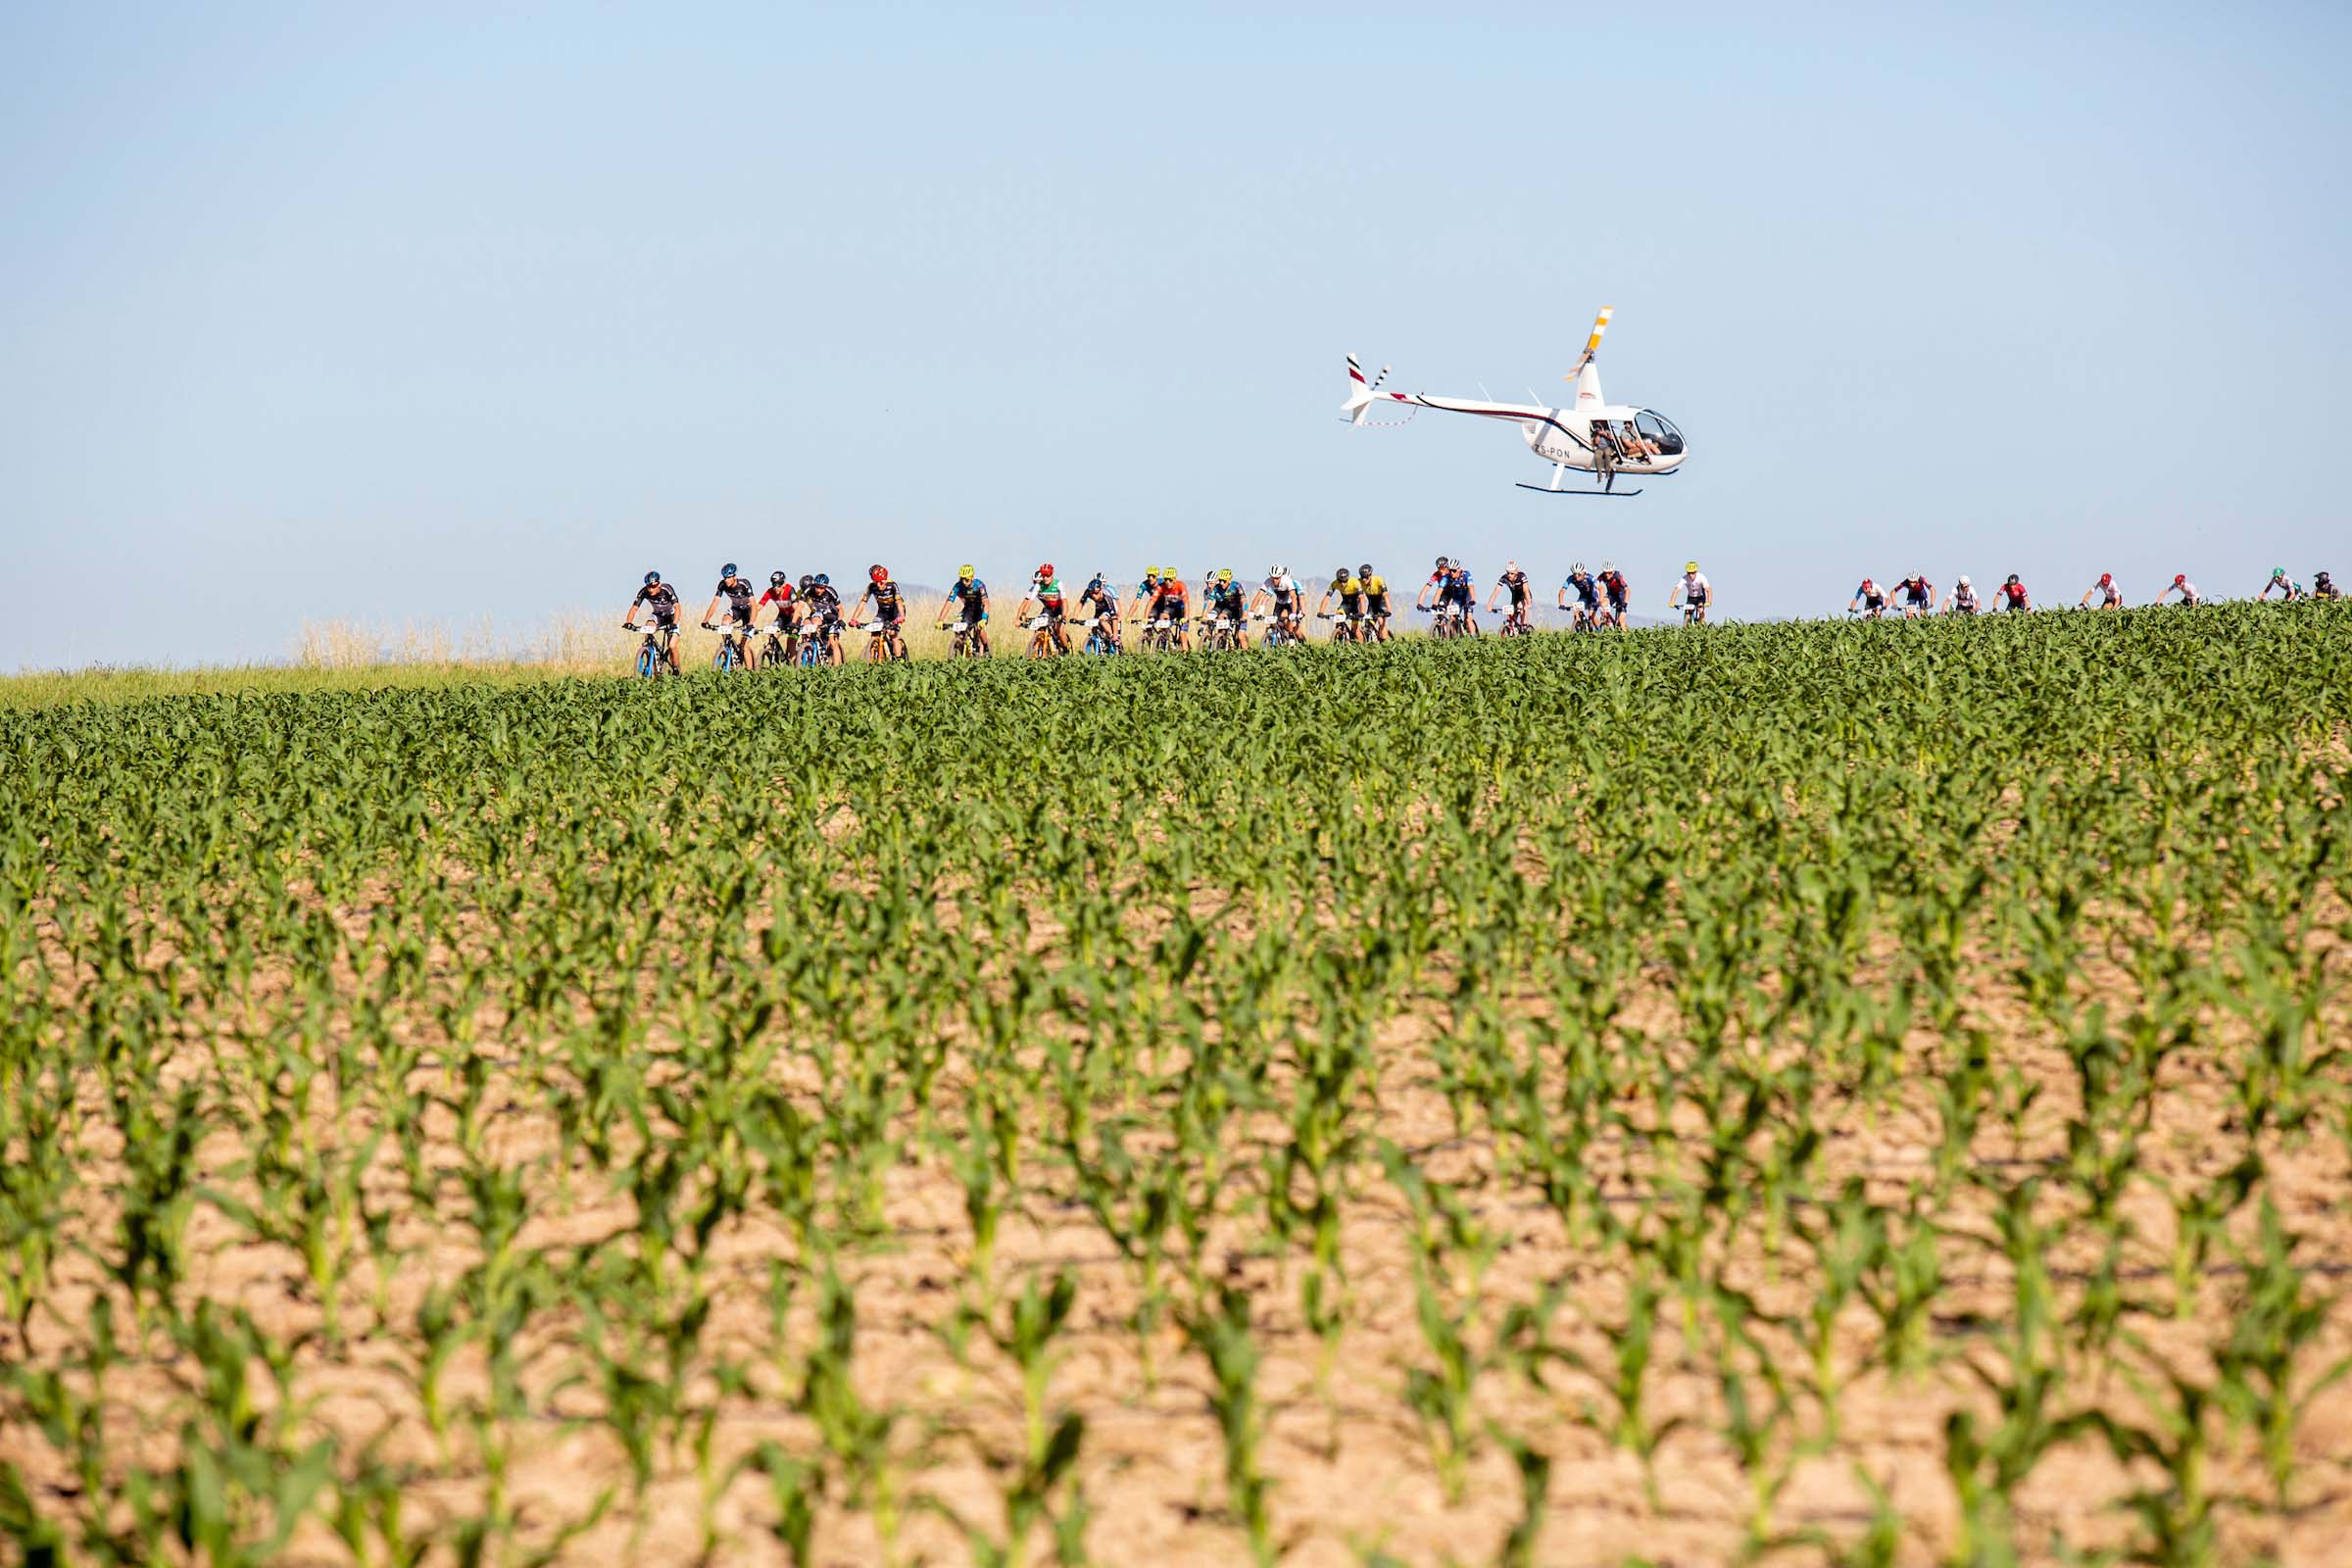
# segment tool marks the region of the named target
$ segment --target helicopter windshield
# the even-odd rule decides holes
[[[1644,410],[1639,414],[1635,422],[1642,436],[1655,447],[1661,456],[1676,456],[1685,452],[1685,440],[1678,428],[1669,420],[1654,411]]]

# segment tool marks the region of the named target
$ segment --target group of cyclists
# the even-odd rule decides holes
[[[1307,640],[1308,618],[1329,623],[1335,642],[1387,642],[1398,608],[1389,584],[1370,563],[1336,568],[1319,596],[1282,564],[1247,584],[1229,566],[1206,572],[1195,590],[1174,566],[1149,565],[1128,602],[1099,569],[1072,602],[1054,564],[1045,562],[1032,575],[1014,612],[1033,657],[1124,653],[1132,641],[1148,651],[1276,646]],[[841,665],[847,630],[868,632],[864,657],[873,662],[906,661],[909,598],[884,565],[872,564],[857,600],[848,602],[825,573],[771,572],[763,593],[731,563],[724,564],[700,623],[721,635],[718,667],[756,667],[776,662]],[[1437,637],[1483,636],[1479,615],[1500,612],[1495,634],[1514,637],[1532,630],[1533,584],[1515,560],[1506,564],[1480,605],[1467,564],[1441,555],[1410,608],[1432,616]],[[2019,574],[2012,572],[1984,598],[1965,573],[1943,595],[1922,570],[1888,585],[1865,577],[1849,603],[1848,614],[1868,618],[2033,610],[2032,596]],[[1612,561],[1592,571],[1580,560],[1558,587],[1555,603],[1577,631],[1629,625],[1630,583]],[[657,571],[647,571],[623,622],[646,639],[639,663],[677,669],[678,592]],[[992,610],[989,587],[967,563],[936,612],[940,629],[952,632],[951,657],[987,657]],[[1705,622],[1713,606],[1712,583],[1691,560],[1666,599],[1688,624]],[[2256,598],[2339,600],[2342,596],[2328,571],[2319,571],[2308,588],[2278,566]],[[2112,572],[2103,572],[2082,597],[2079,607],[2122,608],[2126,602]],[[2150,602],[2197,606],[2203,598],[2182,572]]]
[[[1045,563],[1033,573],[1015,611],[1033,657],[1125,652],[1131,625],[1142,629],[1134,641],[1147,650],[1276,646],[1307,640],[1308,618],[1328,623],[1335,642],[1387,642],[1398,608],[1387,579],[1369,563],[1335,568],[1318,597],[1288,566],[1277,564],[1258,581],[1244,583],[1229,566],[1206,572],[1195,590],[1174,566],[1149,565],[1127,604],[1102,571],[1094,572],[1073,604],[1054,564]],[[826,574],[771,573],[763,593],[730,562],[723,566],[700,624],[722,635],[715,662],[721,668],[786,663],[842,664],[844,633],[858,628],[870,633],[864,657],[876,662],[906,660],[907,596],[884,564],[872,564],[858,600],[848,603]],[[1505,594],[1497,636],[1525,635],[1530,629],[1535,591],[1526,571],[1510,561],[1479,604],[1474,577],[1465,562],[1440,556],[1410,608],[1430,616],[1437,637],[1484,635],[1478,616],[1494,613]],[[1610,561],[1591,572],[1580,560],[1560,585],[1556,602],[1579,630],[1627,626],[1631,590],[1625,574]],[[624,629],[645,636],[640,666],[679,668],[675,641],[681,608],[678,592],[657,570],[647,572],[624,617]],[[990,655],[991,591],[969,564],[960,566],[936,614],[940,629],[952,632],[951,657]],[[1711,585],[1692,561],[1668,599],[1690,621],[1703,621],[1712,601]]]
[[[1874,619],[1895,614],[1908,619],[1935,613],[1976,613],[1986,608],[1968,574],[1962,574],[1938,603],[1936,587],[1923,570],[1886,586],[1865,576],[1847,607],[1847,614]],[[2299,600],[2341,600],[2342,593],[2327,570],[2317,571],[2309,587],[2290,577],[2283,566],[2277,566],[2255,599],[2266,602],[2276,593],[2283,603]],[[2125,595],[2112,572],[2102,572],[2082,596],[2077,608],[2125,609]],[[2012,572],[1991,594],[1991,608],[2003,612],[2028,612],[2034,608],[2031,594],[2019,573]],[[2183,572],[2178,574],[2149,604],[2194,607],[2205,601]]]

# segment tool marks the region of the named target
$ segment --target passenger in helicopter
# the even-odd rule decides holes
[[[1615,437],[1607,421],[1595,419],[1590,427],[1591,443],[1593,459],[1593,471],[1596,477],[1605,479],[1613,474],[1620,457]]]
[[[1658,444],[1645,437],[1632,420],[1623,421],[1623,436],[1621,444],[1630,461],[1643,462],[1652,461],[1661,456],[1661,449]]]

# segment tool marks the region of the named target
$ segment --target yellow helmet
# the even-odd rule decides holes
[[[958,571],[958,581],[971,581],[976,575],[974,566],[968,563],[959,566]]]
[[[1229,567],[1218,570],[1217,577],[1218,582],[1230,582],[1233,577],[1233,572]]]
[[[1686,563],[1686,571],[1690,572],[1695,572],[1699,569],[1697,562],[1693,560]]]

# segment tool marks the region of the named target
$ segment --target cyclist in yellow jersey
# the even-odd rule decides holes
[[[1335,628],[1335,635],[1356,636],[1361,634],[1362,581],[1344,565],[1336,570],[1318,608],[1318,616],[1326,615],[1336,599],[1340,619]]]
[[[1390,637],[1390,620],[1393,611],[1385,578],[1375,572],[1370,564],[1366,563],[1358,566],[1357,578],[1362,588],[1367,618],[1366,628],[1374,639],[1386,642]]]

